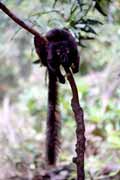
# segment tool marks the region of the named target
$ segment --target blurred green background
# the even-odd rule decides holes
[[[25,161],[31,168],[35,169],[35,161],[36,157],[40,167],[44,162],[46,121],[47,113],[47,87],[46,72],[45,68],[31,63],[38,58],[35,52],[32,36],[17,25],[0,10],[0,171],[6,173],[6,169],[14,169],[15,165]],[[75,77],[79,93],[80,103],[84,110],[86,129],[86,158],[85,162],[86,172],[95,176],[96,177],[100,176],[106,169],[111,172],[120,170],[120,85],[120,0],[116,0],[111,3],[107,17],[105,17],[95,10],[91,11],[88,16],[101,21],[103,25],[97,26],[96,29],[97,34],[94,40],[84,41],[83,43],[85,47],[79,46],[81,60],[80,67],[80,72]],[[32,1],[26,0],[5,0],[4,3],[22,19],[30,23],[44,35],[49,29],[56,27],[62,27],[67,26],[69,29],[69,24],[64,20],[68,15],[73,2],[63,1],[56,3],[55,12],[51,12],[54,1],[52,0],[36,0]],[[70,106],[71,92],[68,82],[64,85],[60,85],[59,96],[59,102],[62,120],[62,146],[60,156],[60,163],[70,163],[75,153],[75,125],[73,113]],[[74,34],[74,29],[70,29]],[[10,170],[8,173],[15,172]]]

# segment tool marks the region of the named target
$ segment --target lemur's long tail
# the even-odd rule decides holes
[[[57,103],[58,94],[57,90],[58,90],[57,82],[57,78],[54,73],[49,72],[49,79],[48,96],[48,109],[47,126],[47,146],[46,150],[47,160],[49,165],[55,165],[56,163],[57,157],[60,147],[60,131],[61,127],[60,114],[57,108],[58,104]]]

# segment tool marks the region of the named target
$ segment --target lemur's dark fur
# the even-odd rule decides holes
[[[49,79],[48,100],[48,109],[47,130],[47,157],[48,163],[52,165],[56,163],[57,153],[59,148],[60,142],[59,136],[60,124],[60,115],[58,110],[57,109],[57,80],[58,78],[60,83],[65,83],[65,79],[60,70],[60,66],[62,65],[66,72],[68,72],[70,67],[72,69],[73,73],[77,73],[79,69],[79,56],[77,48],[77,43],[76,43],[74,38],[71,33],[67,30],[63,29],[53,29],[48,32],[45,37],[47,41],[42,40],[36,36],[35,36],[34,40],[36,51],[40,59],[34,63],[40,63],[40,62],[45,66],[47,67],[49,75]]]

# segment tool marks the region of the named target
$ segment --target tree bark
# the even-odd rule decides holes
[[[73,162],[76,164],[77,168],[77,180],[84,180],[85,178],[84,165],[84,161],[85,145],[85,132],[84,115],[83,110],[80,105],[79,101],[77,88],[72,74],[70,71],[67,75],[67,78],[70,84],[72,91],[73,96],[71,102],[72,110],[73,110],[76,122],[76,138],[77,136],[76,150],[75,148],[77,156],[74,159],[73,157]]]

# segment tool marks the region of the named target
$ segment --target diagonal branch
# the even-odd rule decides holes
[[[31,33],[32,34],[36,36],[40,36],[38,37],[44,40],[45,38],[41,36],[41,34],[36,30],[31,27],[22,20],[19,18],[10,10],[2,3],[0,1],[0,9],[6,14],[16,23],[24,29]]]

